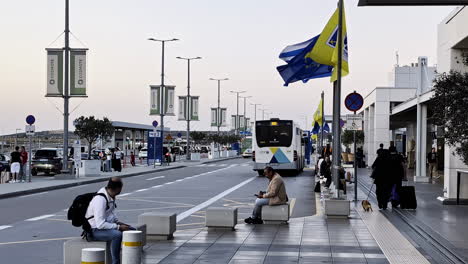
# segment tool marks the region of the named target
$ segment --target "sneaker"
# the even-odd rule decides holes
[[[254,223],[254,219],[251,217],[244,219],[244,222],[248,224],[253,224]]]
[[[263,224],[263,220],[259,218],[255,218],[257,219],[253,219],[253,224]]]

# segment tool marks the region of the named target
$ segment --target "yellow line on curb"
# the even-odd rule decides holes
[[[296,198],[293,198],[291,201],[290,206],[290,210],[289,215],[292,216],[292,215],[296,201]]]

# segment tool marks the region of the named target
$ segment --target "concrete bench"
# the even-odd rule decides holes
[[[138,216],[138,224],[145,224],[147,232],[147,239],[162,240],[168,240],[173,238],[173,234],[176,230],[176,214],[174,213],[147,212]]]
[[[278,224],[287,223],[289,220],[289,204],[283,204],[285,205],[266,206],[262,206],[262,220],[263,220],[265,224]]]
[[[106,250],[106,259],[105,264],[111,264],[110,246],[110,242],[93,241],[89,242],[85,239],[79,238],[69,240],[65,241],[63,247],[63,264],[72,264],[81,263],[81,257],[82,249],[87,248],[102,248]]]
[[[146,235],[147,237],[147,228],[146,224],[137,224],[132,227],[135,227],[138,231],[142,231],[142,246],[144,247],[146,244],[147,240]]]
[[[221,228],[231,228],[233,231],[237,224],[238,208],[218,207],[211,207],[206,210],[206,214],[205,225],[206,227]]]

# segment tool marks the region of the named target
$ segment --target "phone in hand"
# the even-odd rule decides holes
[[[258,194],[254,194],[254,196],[258,197],[259,195]]]

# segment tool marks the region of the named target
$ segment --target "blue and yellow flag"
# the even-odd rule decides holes
[[[339,11],[338,7],[326,25],[321,34],[314,47],[307,53],[305,57],[309,58],[318,63],[326,65],[331,65],[335,67],[332,74],[331,81],[332,82],[337,80],[338,50],[338,33]],[[348,44],[347,37],[346,18],[343,6],[343,27],[342,31],[343,41],[342,72],[342,76],[346,76],[349,72],[348,57]]]
[[[320,127],[322,126],[323,112],[322,114],[323,103],[323,99],[321,99],[317,109],[314,114],[314,126],[316,122]]]

